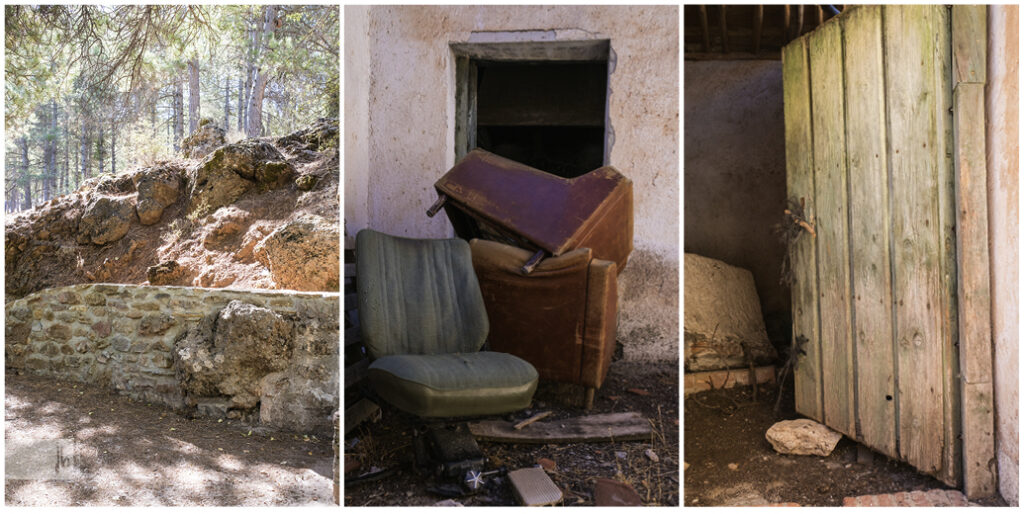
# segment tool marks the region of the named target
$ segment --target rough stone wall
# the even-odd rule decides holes
[[[777,344],[788,344],[791,310],[789,289],[779,284],[780,268],[785,249],[771,227],[780,221],[786,198],[785,151],[781,61],[686,61],[684,67],[685,124],[684,147],[684,251],[715,259],[752,271],[770,339]]]
[[[990,235],[992,330],[994,349],[994,380],[997,464],[1000,494],[1011,505],[1018,505],[1019,491],[1019,301],[1018,293],[1019,281],[1019,210],[1019,77],[1018,73],[1019,51],[1019,11],[1016,5],[988,7],[988,78],[986,90],[987,150]]]
[[[175,343],[205,318],[215,316],[234,300],[271,310],[281,317],[292,321],[291,348],[287,370],[293,385],[302,382],[302,391],[291,391],[288,383],[275,388],[275,393],[288,392],[285,399],[293,403],[337,406],[338,374],[338,295],[326,293],[286,293],[258,290],[235,290],[105,284],[88,284],[42,290],[6,305],[5,347],[7,367],[47,376],[108,386],[134,398],[175,408],[194,407],[196,402],[188,397],[175,370]],[[330,409],[314,427],[297,426],[295,420],[261,416],[261,422],[295,430],[330,427]]]
[[[445,215],[427,219],[424,213],[436,198],[432,184],[454,164],[455,62],[448,43],[476,41],[499,32],[549,40],[610,39],[615,67],[609,78],[608,119],[614,135],[608,161],[634,182],[634,252],[620,278],[619,337],[628,360],[672,360],[678,356],[678,114],[678,8],[674,6],[641,7],[627,6],[347,6],[345,13],[346,80],[345,247],[352,248],[357,231],[367,227],[400,236],[426,238],[452,237],[453,231]]]

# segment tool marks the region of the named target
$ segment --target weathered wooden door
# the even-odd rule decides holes
[[[884,454],[905,461],[953,486],[961,480],[960,403],[957,349],[956,264],[952,119],[950,15],[946,6],[862,6],[851,9],[783,49],[788,195],[804,204],[802,215],[812,222],[816,236],[806,232],[792,244],[794,339],[803,343],[795,374],[797,410]]]

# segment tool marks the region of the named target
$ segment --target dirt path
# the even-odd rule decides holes
[[[651,440],[622,442],[559,444],[509,444],[480,442],[481,450],[488,459],[487,470],[505,466],[509,470],[535,466],[541,458],[552,460],[556,468],[548,474],[563,493],[562,506],[594,505],[594,486],[597,478],[609,478],[630,484],[637,492],[645,505],[679,505],[679,450],[678,369],[675,364],[654,364],[613,362],[603,387],[597,392],[594,409],[587,411],[570,403],[580,399],[582,387],[542,382],[534,398],[531,412],[554,411],[547,421],[589,414],[638,411],[652,423],[653,433]],[[419,474],[413,467],[411,455],[412,430],[425,422],[382,403],[382,420],[355,429],[346,440],[346,461],[361,465],[346,476],[351,478],[372,470],[396,469],[395,474],[378,481],[344,488],[344,506],[384,505],[432,505],[444,498],[427,491],[435,482],[432,477]],[[506,480],[495,480],[481,493],[456,499],[465,506],[518,505]],[[657,463],[644,454],[651,448],[659,459]],[[523,411],[512,414],[517,419],[525,418]]]
[[[5,381],[6,504],[10,506],[31,505],[184,505],[207,506],[234,505],[332,505],[332,450],[330,440],[251,427],[236,420],[190,419],[157,406],[141,403],[94,386],[6,372]],[[57,455],[39,456],[53,448],[61,441],[64,468],[56,468]],[[46,467],[29,465],[29,459],[41,459]]]
[[[761,392],[758,402],[751,402],[751,387],[703,392],[685,399],[684,459],[689,466],[684,473],[684,501],[686,506],[725,505],[757,505],[792,502],[807,506],[840,506],[845,497],[933,489],[950,489],[945,484],[906,465],[877,454],[858,462],[858,444],[844,437],[829,457],[782,455],[775,452],[763,434],[777,421],[804,417],[793,411],[792,383],[789,383],[780,414],[774,414],[775,390]],[[1000,505],[1002,500],[995,498],[978,502],[982,505]]]

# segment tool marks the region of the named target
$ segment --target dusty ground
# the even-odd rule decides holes
[[[774,387],[768,390],[763,386],[757,403],[752,401],[751,388],[747,386],[726,390],[708,391],[687,397],[684,403],[684,458],[689,467],[684,473],[684,501],[686,506],[727,505],[761,505],[772,503],[793,502],[808,506],[841,506],[844,497],[915,490],[948,489],[946,485],[929,476],[921,474],[909,466],[877,454],[868,462],[858,463],[858,444],[846,438],[842,439],[829,457],[781,455],[775,452],[763,435],[778,420],[802,418],[793,409],[792,387],[790,383],[783,398],[781,412],[777,415],[773,412],[776,395]],[[1003,505],[1002,500],[996,498],[977,502],[983,505]]]
[[[596,395],[595,408],[588,412],[569,402],[579,403],[583,388],[542,382],[531,406],[532,413],[548,410],[555,412],[546,421],[589,414],[638,411],[651,421],[655,433],[649,441],[534,445],[480,442],[481,449],[488,458],[487,470],[505,465],[509,470],[535,466],[540,458],[552,459],[558,468],[548,475],[563,492],[562,505],[594,505],[593,493],[595,478],[612,478],[631,484],[648,505],[679,505],[678,369],[675,364],[642,364],[621,362],[613,363],[605,383]],[[374,469],[396,469],[395,473],[381,480],[344,488],[344,506],[382,505],[432,505],[443,499],[426,491],[434,481],[415,472],[411,456],[411,433],[422,421],[382,404],[382,420],[351,431],[346,441],[346,461],[360,462],[361,468],[348,474],[348,479]],[[506,479],[501,480],[477,495],[456,499],[467,506],[517,505]],[[643,454],[646,449],[653,449],[660,460],[656,463]],[[513,419],[525,419],[526,413],[513,413]],[[628,389],[639,389],[639,394]]]
[[[7,477],[12,474],[11,449],[24,440],[57,439],[72,440],[79,477],[73,480],[5,479],[5,501],[8,506],[39,505],[57,506],[72,505],[333,505],[332,490],[333,451],[329,440],[249,426],[234,420],[192,419],[93,386],[8,372],[5,376],[5,440],[7,447]]]

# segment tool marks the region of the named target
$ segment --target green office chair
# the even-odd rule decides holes
[[[465,417],[507,413],[528,407],[538,384],[538,373],[531,364],[511,354],[481,351],[490,328],[477,279],[473,269],[469,244],[461,239],[430,240],[402,238],[364,229],[356,237],[358,303],[363,341],[372,361],[367,375],[374,389],[383,399],[404,411],[423,417]]]

